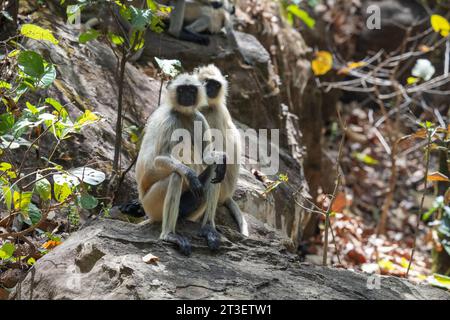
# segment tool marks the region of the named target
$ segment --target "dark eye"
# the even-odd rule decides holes
[[[207,79],[206,82],[206,92],[208,97],[211,98],[216,98],[218,95],[222,86],[222,85],[220,82],[213,79]]]

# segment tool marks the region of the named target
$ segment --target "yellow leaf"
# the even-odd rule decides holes
[[[395,269],[395,268],[394,264],[390,261],[386,259],[382,259],[384,260],[379,260],[378,263],[379,267],[384,270],[391,271]]]
[[[412,77],[408,77],[407,79],[407,83],[410,85],[416,83],[419,79],[420,78]]]
[[[348,74],[351,70],[356,69],[362,67],[363,67],[367,64],[365,63],[367,62],[361,61],[357,62],[351,62],[347,63],[346,67],[341,68],[338,72],[338,74]]]
[[[431,19],[431,25],[432,27],[435,32],[439,32],[443,37],[447,37],[449,35],[450,31],[450,24],[448,20],[444,17],[435,14],[431,16],[430,21]]]
[[[314,73],[314,74],[318,76],[326,74],[332,67],[333,65],[333,58],[330,52],[326,51],[318,51],[315,58],[312,62],[311,66]]]
[[[37,40],[43,40],[48,41],[56,45],[58,42],[50,30],[42,28],[36,25],[32,24],[24,24],[21,29],[21,34],[26,37]]]
[[[443,181],[448,182],[450,181],[448,177],[443,174],[439,172],[431,172],[427,177],[427,181]]]

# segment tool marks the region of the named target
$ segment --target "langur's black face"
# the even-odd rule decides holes
[[[197,86],[193,85],[181,85],[177,87],[176,91],[177,99],[177,103],[181,106],[189,107],[192,106],[196,105],[197,102],[198,90]]]
[[[222,87],[222,85],[220,82],[213,79],[207,79],[206,82],[206,91],[208,98],[209,98],[213,99],[217,97]]]

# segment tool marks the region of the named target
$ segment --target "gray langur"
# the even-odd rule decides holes
[[[205,117],[211,129],[215,129],[219,130],[224,141],[221,143],[224,150],[217,150],[223,152],[225,149],[227,158],[227,167],[225,177],[220,185],[219,206],[224,205],[231,213],[237,222],[241,232],[245,236],[249,235],[247,223],[241,212],[239,207],[232,197],[236,188],[240,166],[241,144],[240,134],[232,120],[226,104],[226,99],[228,91],[228,83],[222,73],[215,65],[211,64],[210,65],[197,68],[194,72],[196,73],[199,79],[203,84],[207,95],[208,105],[200,107],[200,111]]]
[[[220,236],[215,228],[214,221],[220,187],[218,183],[223,180],[226,168],[225,164],[219,165],[216,157],[213,164],[205,165],[206,160],[199,163],[192,161],[184,161],[173,152],[175,146],[179,144],[178,140],[173,141],[173,132],[178,129],[183,129],[190,133],[189,143],[193,158],[199,154],[203,160],[211,140],[208,131],[209,127],[203,115],[198,111],[198,107],[206,103],[204,89],[195,75],[187,74],[181,74],[169,83],[167,87],[167,94],[164,98],[163,102],[150,116],[146,125],[145,132],[136,164],[136,178],[140,202],[151,221],[162,221],[162,230],[160,238],[176,244],[182,253],[189,255],[191,251],[191,247],[187,238],[176,233],[176,226],[180,209],[184,204],[184,199],[194,199],[202,203],[185,218],[196,221],[203,215],[201,234],[206,238],[208,246],[212,249],[217,249],[220,244]],[[195,141],[195,122],[200,123],[204,134],[199,143]],[[211,152],[210,157],[215,157]]]
[[[175,5],[170,17],[169,33],[175,37],[180,39],[194,42],[205,45],[209,45],[209,38],[201,33],[208,32],[211,34],[218,34],[225,27],[227,37],[232,40],[232,46],[236,41],[232,26],[231,16],[234,12],[235,8],[229,0],[175,0]]]

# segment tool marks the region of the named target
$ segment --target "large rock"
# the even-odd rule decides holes
[[[223,246],[218,253],[210,253],[203,240],[197,236],[198,224],[187,223],[179,229],[192,239],[193,253],[190,257],[181,256],[172,246],[158,240],[160,225],[138,225],[112,220],[97,221],[72,236],[38,261],[22,283],[18,285],[12,297],[16,299],[219,299],[386,299],[390,300],[417,299],[450,299],[450,295],[443,290],[421,285],[415,285],[401,278],[370,276],[345,270],[328,268],[299,263],[294,255],[287,253],[282,238],[274,231],[264,226],[257,220],[249,216],[252,237],[246,238],[226,227],[220,228],[224,236]],[[150,264],[143,263],[142,258],[150,253],[158,257],[160,261]]]

